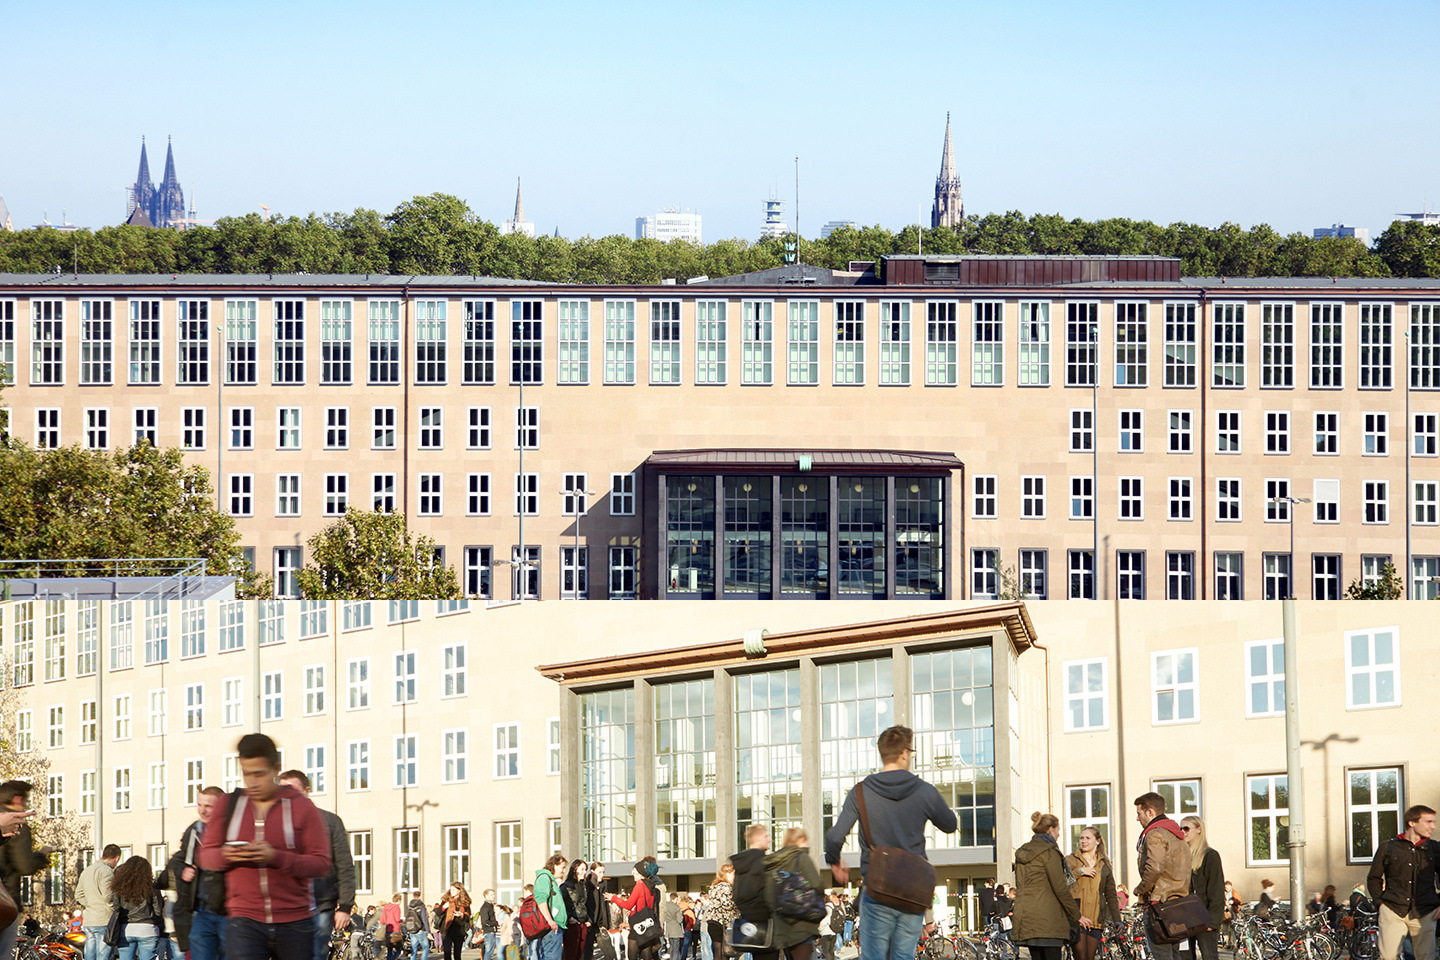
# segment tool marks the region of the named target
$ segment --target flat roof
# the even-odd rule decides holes
[[[9,600],[22,600],[36,598],[64,598],[76,600],[128,600],[142,595],[169,600],[205,600],[222,593],[232,597],[235,578],[228,576],[167,577],[113,576],[109,577],[66,577],[8,578],[0,581],[9,592]]]
[[[963,469],[963,463],[952,453],[920,451],[853,449],[820,449],[703,448],[699,449],[654,451],[645,461],[645,465],[660,468],[678,467],[707,469],[746,468],[800,472],[801,457],[810,457],[810,469],[823,471],[854,470],[865,472],[896,471],[906,472]]]

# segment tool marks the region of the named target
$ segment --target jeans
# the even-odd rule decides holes
[[[190,960],[219,960],[225,953],[224,943],[229,917],[197,908],[192,915],[188,940],[189,944]]]
[[[83,960],[107,960],[109,949],[103,942],[105,926],[84,926],[83,930],[86,938],[83,945]]]
[[[862,894],[860,905],[860,952],[864,960],[913,960],[924,922],[924,914],[911,914],[877,902]],[[1174,960],[1157,956],[1156,960]]]
[[[226,952],[229,960],[314,960],[314,916],[286,923],[269,924],[243,917],[229,917],[226,941]]]
[[[411,947],[411,954],[412,960],[428,960],[430,953],[430,936],[422,930],[408,935]]]
[[[1219,931],[1215,929],[1207,929],[1207,930],[1191,938],[1191,954],[1192,960],[1218,960]]]
[[[14,960],[16,940],[19,929],[20,919],[18,915],[16,920],[0,931],[0,960]]]
[[[560,960],[563,942],[563,931],[557,928],[551,930],[532,942],[535,948],[535,960]]]
[[[485,933],[483,947],[483,960],[497,960],[499,936],[498,932]]]
[[[153,960],[159,941],[157,936],[134,938],[126,936],[117,950],[116,960]],[[5,960],[1,956],[0,960]]]
[[[848,944],[852,940],[854,923],[853,919],[844,921],[843,942]]]
[[[317,908],[314,918],[315,929],[314,938],[314,960],[327,960],[329,952],[329,946],[334,927],[334,908]]]

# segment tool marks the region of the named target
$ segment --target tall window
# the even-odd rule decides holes
[[[1181,478],[1168,478],[1168,505],[1167,518],[1172,521],[1189,521],[1193,519],[1192,500],[1192,478],[1187,477]]]
[[[1215,582],[1215,600],[1236,600],[1243,599],[1243,554],[1234,552],[1217,552],[1214,556]]]
[[[543,300],[513,300],[511,304],[511,384],[540,384],[544,382],[544,355]]]
[[[1310,343],[1310,387],[1315,388],[1339,388],[1343,386],[1343,346],[1342,305],[1337,303],[1311,304]]]
[[[774,382],[773,366],[774,336],[773,325],[774,301],[742,301],[742,384],[768,385]]]
[[[972,564],[972,582],[971,593],[973,598],[997,598],[999,590],[999,550],[987,548],[976,548],[971,550]]]
[[[405,734],[393,736],[394,760],[394,788],[415,786],[418,779],[418,734]]]
[[[637,547],[627,544],[616,544],[608,547],[608,599],[634,599],[638,598],[637,563]]]
[[[1050,303],[1022,301],[1019,305],[1019,358],[1018,383],[1022,386],[1048,386],[1050,382]]]
[[[84,412],[85,422],[85,444],[87,449],[98,450],[108,449],[109,429],[109,410],[105,408],[86,408]]]
[[[274,322],[274,384],[303,384],[305,377],[305,329],[304,314],[305,302],[301,300],[277,300],[273,302]]]
[[[522,887],[526,880],[523,866],[522,821],[508,821],[495,823],[495,841],[494,846],[496,861],[494,873],[498,899],[508,897],[508,902],[518,902],[522,896]],[[633,834],[633,820],[630,828]]]
[[[1388,481],[1378,480],[1364,480],[1362,484],[1363,496],[1363,503],[1362,522],[1366,524],[1388,524],[1389,520],[1388,507]]]
[[[589,302],[584,300],[561,300],[558,304],[559,341],[558,346],[557,382],[563,384],[589,384]]]
[[[1152,678],[1152,722],[1156,725],[1196,721],[1198,717],[1198,649],[1190,649],[1154,652],[1151,656]]]
[[[1063,666],[1065,674],[1065,732],[1108,729],[1108,659],[1102,657],[1087,660],[1067,661]]]
[[[1265,480],[1266,521],[1287,523],[1291,520],[1290,484],[1289,480],[1272,478]]]
[[[495,350],[494,301],[484,300],[466,300],[464,304],[464,334],[462,364],[462,380],[465,385],[487,385],[495,383]]]
[[[1070,481],[1070,518],[1075,520],[1090,519],[1094,517],[1093,491],[1093,478],[1088,476],[1071,476]]]
[[[1437,431],[1437,424],[1440,424],[1440,415],[1433,413],[1414,413],[1413,418],[1413,426],[1412,447],[1413,455],[1417,457],[1435,457],[1440,451],[1440,445],[1436,443],[1440,436],[1440,431]]]
[[[1144,520],[1143,501],[1143,477],[1120,477],[1119,482],[1119,519],[1124,520]]]
[[[1110,787],[1105,785],[1066,787],[1066,828],[1069,839],[1069,849],[1078,849],[1079,834],[1089,826],[1097,831],[1109,847],[1111,834]]]
[[[580,693],[580,791],[581,819],[580,856],[594,859],[634,859],[636,855],[636,812],[639,799],[636,793],[636,711],[633,686]],[[511,882],[517,890],[524,882],[519,871],[519,823],[515,823],[513,836],[514,864],[497,864],[497,888]],[[509,849],[502,841],[506,839],[497,824],[497,852]],[[747,727],[736,726],[736,737],[746,735]]]
[[[1195,598],[1194,581],[1194,565],[1195,555],[1193,551],[1166,551],[1166,598],[1174,600],[1190,600]]]
[[[1244,387],[1246,383],[1245,374],[1245,320],[1243,303],[1218,303],[1213,306],[1212,355],[1212,385],[1216,387]]]
[[[834,314],[834,384],[839,385],[862,385],[865,381],[864,365],[865,335],[864,301],[836,301],[833,306]]]
[[[226,384],[251,385],[258,383],[257,341],[258,333],[258,302],[253,300],[226,300],[225,305],[225,340]]]
[[[1290,413],[1286,411],[1265,411],[1264,416],[1266,444],[1266,455],[1288,455],[1290,451]]]
[[[182,448],[194,450],[204,449],[206,445],[206,407],[187,407],[181,409],[182,431]]]
[[[1222,410],[1217,412],[1216,447],[1216,454],[1237,454],[1241,452],[1241,428],[1240,411],[1232,411]]]
[[[1291,583],[1292,575],[1292,556],[1287,553],[1267,553],[1263,554],[1263,578],[1264,600],[1288,599],[1293,596]]]
[[[818,666],[821,720],[820,749],[821,830],[828,830],[837,818],[850,785],[868,769],[873,757],[873,741],[894,713],[893,661],[888,657],[827,664]],[[844,849],[858,853],[858,842],[852,836],[847,838]]]
[[[420,840],[418,827],[394,829],[395,871],[395,889],[402,894],[419,894],[421,881],[420,864]]]
[[[997,498],[996,491],[998,479],[997,475],[975,475],[972,479],[974,493],[972,511],[972,518],[979,519],[994,519],[997,514]]]
[[[816,385],[819,381],[819,303],[815,301],[790,301],[787,305],[787,366],[788,370],[787,381],[790,385]]]
[[[926,385],[954,386],[958,381],[958,347],[957,304],[953,301],[932,301],[927,303],[926,348]],[[1022,379],[1024,365],[1022,352]]]
[[[1314,435],[1315,439],[1313,452],[1317,455],[1328,456],[1338,455],[1339,437],[1338,412],[1316,412],[1314,416],[1315,428]]]
[[[353,339],[352,302],[347,300],[322,300],[320,304],[321,314],[321,382],[325,384],[348,384],[352,382],[352,343]]]
[[[444,384],[447,379],[447,349],[448,343],[447,302],[443,300],[417,300],[412,305],[415,341],[414,382],[418,384]]]
[[[1349,789],[1347,793],[1348,833],[1349,845],[1348,862],[1352,864],[1371,863],[1380,844],[1404,831],[1401,821],[1403,805],[1402,772],[1398,767],[1348,770]]]
[[[1401,675],[1399,665],[1398,628],[1389,627],[1361,630],[1347,631],[1344,638],[1345,646],[1347,689],[1347,709],[1364,709],[1376,707],[1397,706],[1401,703]]]
[[[1143,302],[1115,304],[1115,386],[1148,386],[1148,305]]]
[[[797,668],[738,676],[734,677],[736,809],[736,837],[742,837],[750,823],[767,823],[772,830],[772,844],[788,827],[801,825],[802,811],[800,704],[801,700],[800,674]]]
[[[15,379],[15,300],[0,300],[0,385],[14,385]]]
[[[161,377],[160,300],[130,300],[129,305],[129,384],[159,384]]]
[[[1070,452],[1089,452],[1093,450],[1094,438],[1094,415],[1092,409],[1070,409]]]
[[[1174,454],[1183,454],[1192,452],[1192,410],[1169,410],[1168,415],[1168,452]]]
[[[1393,310],[1391,304],[1361,303],[1360,308],[1359,340],[1360,360],[1360,388],[1365,389],[1390,389],[1392,385],[1393,357]]]
[[[181,300],[176,302],[177,322],[177,372],[176,383],[180,385],[201,385],[209,383],[210,339],[208,300]]]
[[[1048,551],[1041,549],[1021,549],[1020,554],[1019,575],[1021,596],[1026,599],[1048,599]]]
[[[1082,303],[1072,302],[1067,304],[1066,339],[1066,386],[1093,387],[1098,381],[1098,303]]]
[[[80,305],[80,383],[88,385],[109,385],[113,378],[113,302],[108,300],[81,300]]]
[[[884,385],[909,385],[911,378],[911,303],[907,301],[882,301],[880,305],[879,333],[880,345],[880,383]]]
[[[1264,303],[1261,309],[1261,387],[1293,389],[1294,383],[1294,356],[1295,350],[1294,305],[1287,303]]]
[[[980,301],[973,303],[972,345],[972,385],[1002,385],[1004,381],[1004,347],[1003,302]]]
[[[695,316],[695,383],[721,385],[727,383],[728,339],[726,307],[726,301],[708,300],[698,300],[693,305]]]
[[[680,384],[681,356],[682,347],[681,338],[680,301],[656,301],[651,303],[650,338],[650,384]]]
[[[64,384],[64,300],[31,300],[32,325],[32,337],[31,352],[32,368],[31,381],[32,385]]]
[[[1247,813],[1249,843],[1247,862],[1251,865],[1278,865],[1286,862],[1288,841],[1288,825],[1289,819],[1287,777],[1283,775],[1246,776],[1246,785],[1248,798]]]
[[[636,303],[632,300],[607,300],[604,305],[605,315],[605,367],[604,380],[605,384],[627,385],[636,383]]]
[[[1245,674],[1247,689],[1246,716],[1252,718],[1282,716],[1285,708],[1284,657],[1284,639],[1267,639],[1246,642],[1244,646]]]
[[[1118,599],[1145,599],[1145,551],[1122,550],[1116,553],[1117,593]]]
[[[1363,438],[1362,455],[1367,456],[1388,456],[1388,413],[1364,413],[1363,418]]]
[[[1440,481],[1414,481],[1412,488],[1412,521],[1415,525],[1426,526],[1433,526],[1440,522],[1440,516],[1436,516],[1440,508]]]
[[[653,689],[654,735],[656,856],[668,859],[713,857],[717,849],[716,764],[714,682],[712,678],[657,684]]]
[[[1044,519],[1046,515],[1046,499],[1045,484],[1046,478],[1042,476],[1022,476],[1021,481],[1021,501],[1022,505],[1021,516],[1028,519]]]
[[[1068,554],[1069,589],[1068,596],[1072,599],[1095,599],[1094,568],[1094,551],[1070,549]]]
[[[459,729],[443,730],[441,734],[442,748],[442,783],[462,783],[468,781],[468,729]]]
[[[1196,305],[1192,303],[1166,303],[1165,308],[1165,361],[1164,386],[1168,388],[1190,388],[1196,385],[1197,338]]]
[[[521,774],[520,757],[520,723],[496,723],[493,728],[493,779],[517,779]]]
[[[466,824],[453,824],[442,827],[444,844],[445,862],[445,882],[449,884],[457,883],[467,887],[471,884],[470,826]]]
[[[1118,436],[1120,452],[1136,453],[1143,452],[1144,447],[1143,438],[1143,431],[1144,411],[1137,409],[1119,411],[1119,427]]]
[[[394,385],[400,383],[401,355],[401,314],[399,301],[383,300],[372,300],[367,303],[368,320],[368,382],[372,385]]]

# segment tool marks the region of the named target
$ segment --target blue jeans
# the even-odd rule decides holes
[[[430,936],[422,930],[408,935],[411,947],[411,960],[428,960],[430,953]]]
[[[159,940],[158,936],[136,938],[125,937],[122,943],[117,949],[116,960],[153,960]]]
[[[197,909],[192,913],[190,933],[188,937],[190,960],[217,960],[224,955],[224,942],[229,918],[203,909]]]
[[[327,960],[329,952],[329,944],[334,928],[334,908],[324,909],[317,908],[314,918],[315,925],[314,942],[314,960]]]
[[[230,960],[313,960],[314,952],[314,916],[286,923],[268,924],[245,917],[230,917],[226,941],[226,952]]]
[[[108,955],[109,949],[103,942],[105,926],[84,926],[83,930],[86,938],[83,945],[83,960],[104,960]]]
[[[862,894],[860,902],[860,950],[863,960],[914,960],[916,950],[923,927],[924,915],[908,913],[874,901]]]
[[[483,950],[483,960],[497,960],[499,940],[499,936],[498,932],[491,932],[484,935]]]
[[[852,938],[854,922],[853,920],[845,920],[844,925],[843,938],[844,942],[849,943]]]
[[[536,960],[560,960],[563,942],[563,931],[559,929],[552,929],[532,942],[536,951]]]

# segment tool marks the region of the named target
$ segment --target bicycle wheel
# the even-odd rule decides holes
[[[937,935],[928,939],[923,950],[923,955],[929,960],[956,960],[956,949],[955,944],[945,937]]]
[[[1019,948],[1014,942],[1007,938],[997,938],[989,942],[987,953],[990,960],[1019,960]]]
[[[1350,954],[1351,960],[1374,960],[1378,955],[1378,930],[1374,927],[1367,927],[1362,929],[1358,929],[1353,933],[1350,944]]]
[[[974,942],[964,937],[958,936],[953,939],[957,960],[982,960],[982,948]]]

